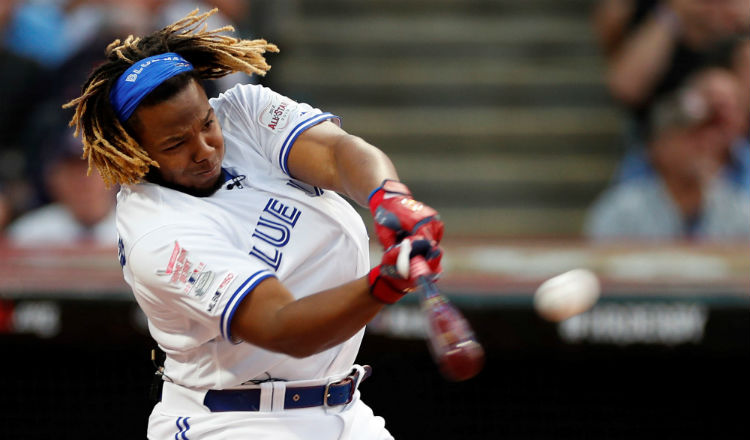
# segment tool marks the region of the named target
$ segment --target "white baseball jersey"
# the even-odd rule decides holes
[[[202,389],[224,389],[238,386],[249,381],[273,378],[298,380],[322,378],[350,371],[356,356],[364,330],[340,345],[306,358],[298,359],[235,340],[230,331],[233,314],[240,302],[264,279],[274,275],[298,298],[351,281],[366,274],[370,270],[366,229],[358,213],[339,195],[295,180],[290,177],[286,161],[295,139],[309,127],[336,117],[305,104],[295,102],[261,86],[240,84],[210,101],[223,131],[226,154],[222,165],[229,178],[216,193],[208,197],[196,197],[151,183],[123,186],[118,195],[117,228],[120,239],[120,257],[125,279],[148,318],[150,333],[167,355],[164,372],[173,382],[188,387]]]

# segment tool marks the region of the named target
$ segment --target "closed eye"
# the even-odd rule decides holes
[[[168,147],[162,150],[162,152],[169,152],[176,151],[179,147],[183,145],[184,141],[181,141]]]
[[[213,108],[209,107],[209,108],[204,118],[204,123],[202,129],[204,132],[209,130],[214,122],[215,121]]]

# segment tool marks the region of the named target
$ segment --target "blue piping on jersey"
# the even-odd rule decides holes
[[[188,422],[189,417],[179,417],[176,422],[176,425],[179,431],[175,435],[175,440],[189,440],[186,435],[187,431],[191,428]],[[184,427],[180,425],[182,421],[184,423]]]
[[[290,133],[285,140],[280,151],[279,158],[279,165],[284,173],[291,176],[287,165],[288,157],[291,147],[299,135],[312,126],[329,119],[340,119],[340,118],[330,113],[322,113],[299,123]]]
[[[221,333],[223,337],[231,342],[232,341],[231,336],[230,327],[235,311],[246,295],[256,287],[258,283],[269,277],[275,276],[272,272],[265,270],[260,270],[247,278],[233,294],[221,315]],[[249,284],[247,288],[245,286]]]
[[[232,179],[236,177],[225,168],[223,167],[221,167],[222,173],[223,171],[224,183],[230,182],[229,181]]]

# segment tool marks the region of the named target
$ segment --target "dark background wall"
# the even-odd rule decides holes
[[[486,367],[476,378],[460,383],[446,382],[438,373],[422,340],[406,339],[368,332],[358,360],[374,367],[374,375],[360,386],[365,402],[386,419],[387,426],[397,439],[594,438],[745,438],[749,431],[746,418],[750,360],[750,321],[745,305],[709,307],[703,340],[671,346],[637,343],[622,346],[589,342],[567,343],[560,338],[558,326],[541,320],[528,307],[462,307],[488,352]],[[152,404],[149,395],[154,370],[150,359],[151,341],[133,318],[133,304],[128,301],[58,301],[61,325],[56,336],[46,339],[32,334],[0,334],[3,357],[0,366],[1,411],[0,439],[72,438],[77,439],[144,439],[147,419]],[[4,301],[4,310],[23,303]]]

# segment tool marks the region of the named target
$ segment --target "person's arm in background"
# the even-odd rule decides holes
[[[2,186],[0,186],[0,240],[4,234],[5,228],[10,222],[12,218],[12,208],[10,202],[7,197],[3,194],[2,190]]]
[[[221,13],[227,16],[232,20],[236,22],[240,22],[247,17],[252,6],[252,3],[244,0],[208,0],[207,2],[210,6],[218,8]]]
[[[657,81],[666,70],[671,59],[671,54],[676,46],[680,32],[680,18],[666,3],[662,3],[654,9],[644,21],[633,30],[631,34],[623,37],[619,47],[613,48],[607,62],[608,66],[607,81],[610,91],[615,98],[627,105],[636,106],[641,105],[653,89]],[[615,24],[613,19],[609,26],[619,26],[624,29],[625,24]],[[629,17],[618,17],[627,20]]]
[[[735,50],[732,69],[741,85],[739,93],[741,104],[745,109],[750,108],[750,39],[745,37]]]
[[[601,50],[607,58],[611,57],[614,52],[619,48],[626,34],[628,21],[633,14],[635,6],[633,0],[600,0],[595,4],[592,16],[592,21],[593,29],[597,38],[597,42]]]

